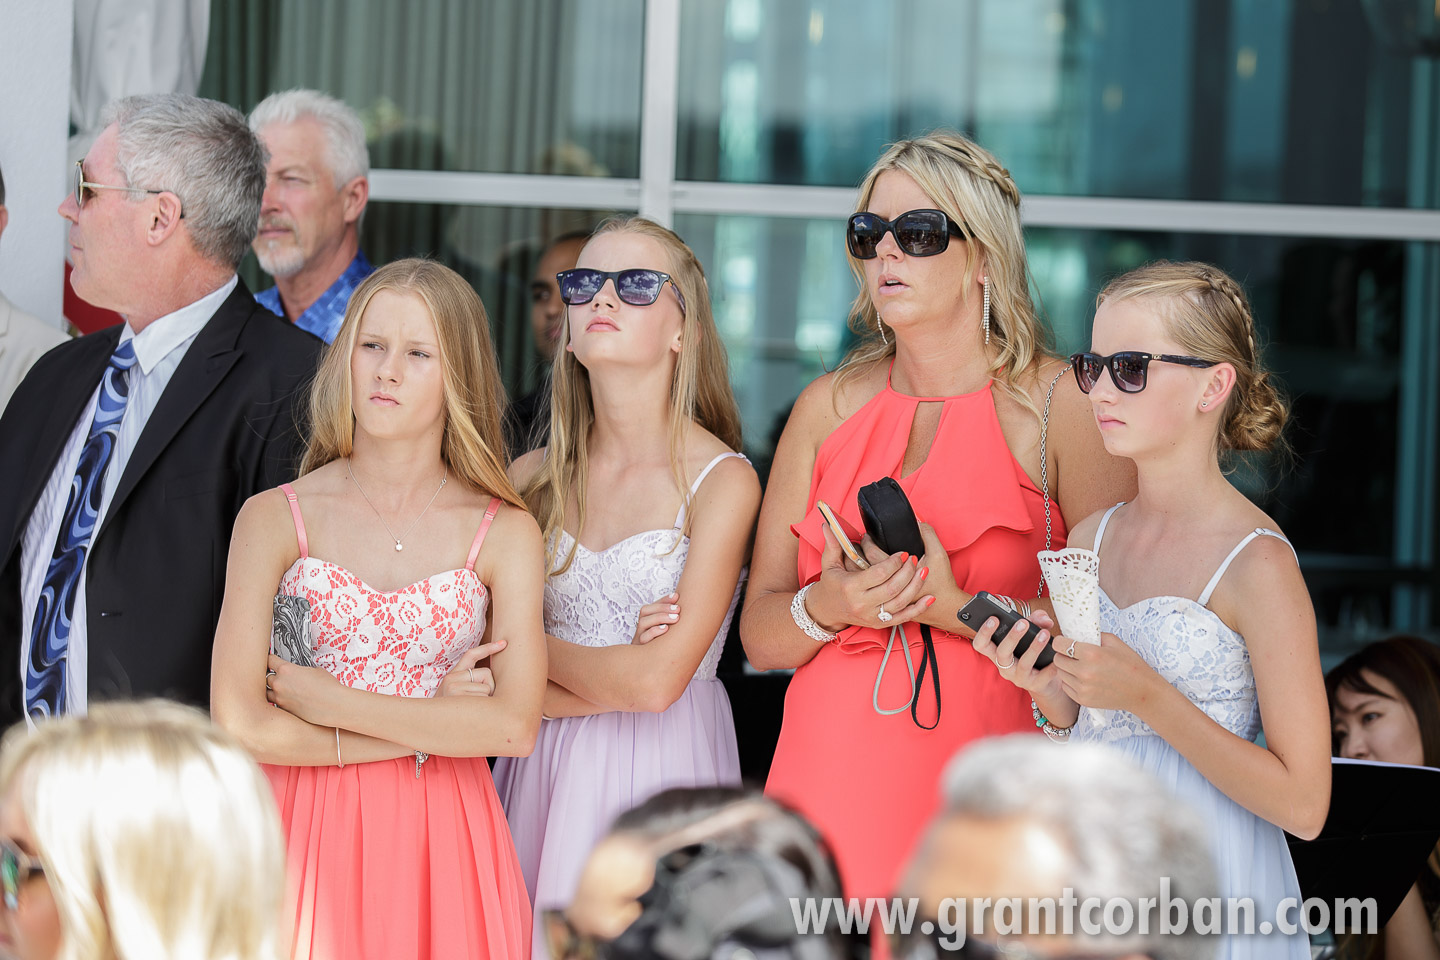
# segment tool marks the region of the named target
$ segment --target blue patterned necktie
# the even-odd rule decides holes
[[[31,633],[25,688],[26,709],[31,719],[62,714],[67,708],[66,680],[69,642],[76,590],[97,524],[106,473],[129,398],[131,368],[137,363],[132,340],[123,341],[113,353],[103,377],[93,419],[77,465],[51,559],[38,600]]]

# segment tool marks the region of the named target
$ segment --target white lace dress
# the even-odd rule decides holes
[[[661,713],[614,712],[544,721],[530,757],[497,759],[494,774],[536,915],[534,958],[547,957],[539,915],[544,909],[569,905],[589,851],[618,815],[668,788],[740,784],[739,762],[731,706],[715,670],[741,593],[738,583],[723,623],[682,696]],[[595,553],[578,544],[569,570],[547,578],[544,596],[545,632],[565,641],[593,647],[631,643],[641,608],[676,590],[688,554],[689,538],[681,536],[685,512],[683,506],[673,528],[642,532]],[[691,487],[692,496],[716,462],[736,454],[725,454],[710,463]],[[559,555],[569,551],[573,539],[562,532]]]
[[[1120,751],[1159,778],[1208,823],[1222,896],[1253,898],[1256,935],[1217,937],[1218,959],[1281,958],[1308,960],[1310,955],[1306,933],[1259,935],[1262,921],[1274,922],[1278,903],[1285,897],[1301,897],[1283,830],[1234,802],[1208,781],[1179,752],[1130,712],[1081,709],[1071,740],[1102,742]],[[1245,640],[1207,607],[1210,596],[1234,557],[1257,536],[1284,537],[1273,531],[1258,528],[1241,541],[1216,571],[1198,600],[1175,596],[1150,597],[1120,608],[1100,589],[1101,630],[1116,635],[1211,718],[1238,736],[1253,742],[1262,727],[1253,673]],[[1098,555],[1105,527],[1119,503],[1105,514],[1095,537],[1094,550]],[[1292,909],[1285,919],[1298,923],[1298,914]]]

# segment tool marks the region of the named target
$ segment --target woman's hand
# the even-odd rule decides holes
[[[1080,705],[1101,709],[1124,710],[1139,715],[1147,702],[1154,700],[1157,689],[1170,686],[1139,654],[1112,633],[1101,633],[1101,644],[1075,643],[1072,656],[1057,655],[1054,664],[1058,669],[1060,682],[1063,692]]]
[[[806,605],[811,618],[827,632],[836,633],[853,624],[882,629],[913,620],[935,601],[932,595],[922,594],[928,574],[920,565],[920,558],[899,554],[884,554],[867,535],[862,542],[862,548],[872,562],[868,569],[860,569],[847,559],[833,533],[827,524],[822,526],[825,544],[821,559],[821,578],[806,596]],[[879,617],[882,607],[889,616],[889,620]]]
[[[974,650],[995,663],[1002,677],[1038,699],[1054,698],[1062,693],[1061,679],[1054,662],[1037,671],[1034,665],[1042,650],[1054,640],[1051,631],[1055,625],[1045,610],[1034,610],[1028,620],[1020,619],[997,643],[994,636],[1000,621],[995,617],[990,617],[983,623],[973,639]],[[1043,628],[1022,656],[1016,657],[1015,650],[1028,628],[1029,621]],[[1062,659],[1063,655],[1057,651],[1055,661]]]
[[[345,688],[331,673],[319,667],[302,667],[272,654],[267,657],[266,698],[270,703],[301,719],[322,726],[337,726],[332,718],[336,715],[337,700]]]
[[[433,697],[454,696],[493,696],[495,689],[493,674],[489,666],[479,667],[479,662],[504,649],[506,644],[502,638],[476,646],[464,653],[442,679]]]
[[[679,620],[678,593],[673,592],[657,601],[642,607],[639,614],[636,631],[631,643],[639,645],[645,644],[661,636]]]

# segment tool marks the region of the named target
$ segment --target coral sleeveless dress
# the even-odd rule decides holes
[[[262,766],[275,791],[287,847],[287,893],[294,924],[292,955],[299,960],[391,960],[395,958],[490,958],[512,960],[529,955],[532,916],[523,877],[486,759],[431,756],[418,772],[414,758],[333,766]],[[317,662],[347,686],[398,696],[429,697],[462,653],[481,643],[489,594],[472,567],[501,500],[492,499],[463,568],[442,572],[395,591],[377,591],[343,567],[311,557],[297,498],[290,485],[283,485],[295,522],[301,557],[281,578],[280,592],[309,600]]]
[[[912,689],[898,634],[890,657],[884,655],[892,631],[850,626],[795,672],[787,692],[783,723],[765,793],[795,807],[820,828],[836,854],[847,896],[891,896],[922,829],[939,807],[941,770],[958,749],[978,738],[1034,729],[1029,696],[1005,680],[962,634],[933,630],[943,710],[934,730],[917,727],[908,710]],[[858,541],[864,530],[856,499],[859,488],[887,475],[899,481],[919,519],[933,526],[947,551],[957,584],[969,593],[981,590],[1021,598],[1034,598],[1041,578],[1036,552],[1045,549],[1046,523],[1042,495],[1009,450],[999,424],[990,383],[974,393],[952,397],[912,397],[895,392],[887,380],[885,388],[827,437],[818,451],[804,519],[791,529],[799,537],[798,574],[801,586],[818,580],[824,540],[817,500],[825,500]],[[899,477],[915,412],[922,401],[944,405],[927,461],[907,477]],[[936,721],[930,675],[924,677],[917,717],[928,726]],[[1065,526],[1052,501],[1054,550],[1065,545]],[[912,625],[906,632],[915,664],[924,653],[919,629]]]

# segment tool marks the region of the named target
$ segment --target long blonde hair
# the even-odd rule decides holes
[[[957,132],[943,130],[891,144],[874,164],[861,183],[855,212],[867,211],[879,176],[891,170],[907,174],[935,205],[959,225],[969,241],[963,284],[968,300],[982,251],[985,255],[991,306],[991,340],[999,346],[989,368],[1004,389],[1038,417],[1039,412],[1019,382],[1037,360],[1050,356],[1050,331],[1038,316],[1031,294],[1022,225],[1019,217],[1020,193],[1009,173],[991,153]],[[863,262],[848,254],[850,266],[860,288],[851,309],[850,326],[860,339],[843,361],[835,382],[836,390],[861,370],[896,353],[895,339],[882,336],[881,321],[864,282]]]
[[[1187,354],[1203,359],[1232,364],[1237,378],[1220,419],[1218,446],[1221,451],[1266,451],[1280,446],[1284,425],[1288,417],[1288,406],[1262,363],[1249,301],[1240,285],[1225,272],[1210,264],[1193,261],[1156,261],[1130,271],[1110,281],[1096,298],[1097,309],[1104,303],[1135,299],[1157,301],[1167,333]]]
[[[301,476],[353,451],[355,420],[352,405],[351,361],[362,315],[374,295],[383,290],[414,295],[423,301],[435,324],[444,385],[446,415],[440,455],[452,476],[524,510],[524,502],[505,473],[502,425],[505,396],[490,335],[490,325],[483,303],[470,285],[450,268],[426,258],[397,260],[378,269],[361,284],[349,302],[341,328],[322,361],[310,395],[311,436],[301,463]]]
[[[611,233],[635,234],[655,240],[666,250],[670,275],[683,298],[681,346],[671,384],[669,429],[671,465],[679,491],[689,500],[683,461],[686,431],[691,421],[699,424],[735,451],[741,448],[741,421],[729,380],[727,355],[715,324],[703,269],[691,249],[672,231],[645,217],[615,217],[601,224],[591,239]],[[545,465],[534,474],[524,490],[524,498],[541,525],[547,546],[547,570],[554,574],[569,568],[586,516],[587,442],[594,415],[588,372],[568,349],[557,349],[552,365],[551,423]],[[561,562],[558,557],[559,532],[564,528],[567,499],[572,493],[577,500],[576,541]],[[568,318],[564,336],[569,337]]]
[[[283,842],[273,794],[261,771],[239,745],[198,710],[161,700],[96,704],[87,715],[69,715],[41,722],[31,733],[22,722],[9,729],[0,748],[0,789],[16,798],[33,835],[62,922],[61,960],[278,960],[282,955],[281,900],[285,885]]]

